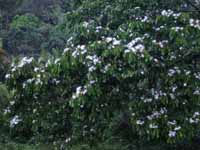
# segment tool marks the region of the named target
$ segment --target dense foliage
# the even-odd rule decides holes
[[[111,1],[103,0],[101,1],[69,0],[7,0],[5,1],[1,0],[0,3],[0,43],[2,39],[3,44],[3,48],[12,54],[38,55],[42,50],[51,52],[55,49],[64,49],[66,41],[74,32],[77,32],[76,27],[81,21],[96,20],[100,25],[104,26],[108,26],[114,28],[124,22],[132,18],[130,14],[135,13],[132,8],[139,6],[143,10],[140,14],[147,13],[150,15],[154,15],[158,14],[161,10],[166,9],[166,10],[171,9],[178,12],[182,11],[187,12],[199,11],[198,7],[199,5],[198,0],[189,0],[191,3],[187,3],[188,0],[167,0],[169,1],[161,0],[136,0],[132,1],[128,0],[124,1],[117,0]],[[138,12],[135,14],[139,14]]]
[[[37,58],[27,56],[13,61],[5,76],[8,91],[3,87],[4,91],[9,92],[12,97],[6,97],[7,101],[4,102],[1,114],[4,118],[0,120],[3,124],[2,128],[9,131],[10,137],[23,141],[29,140],[33,142],[40,141],[46,142],[63,141],[69,145],[78,142],[96,145],[101,142],[109,141],[122,143],[124,149],[142,148],[147,143],[161,144],[173,149],[178,145],[189,145],[199,138],[200,116],[200,24],[199,13],[182,11],[194,8],[190,5],[185,6],[185,1],[166,2],[153,0],[150,4],[145,1],[119,0],[84,0],[66,4],[68,7],[67,12],[63,11],[55,24],[50,24],[40,19],[41,16],[35,16],[28,14],[14,17],[10,25],[11,32],[7,35],[22,44],[28,46],[46,49],[58,49],[65,47],[63,51],[55,55],[42,56]],[[24,37],[17,40],[17,36]]]

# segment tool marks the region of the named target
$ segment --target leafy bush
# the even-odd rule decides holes
[[[190,14],[182,13],[175,13],[170,10],[164,10],[157,16],[148,16],[137,17],[115,26],[117,29],[113,30],[108,27],[98,26],[98,22],[94,20],[87,22],[83,22],[77,26],[77,31],[81,32],[68,40],[67,47],[59,58],[53,58],[46,61],[41,59],[37,61],[32,58],[25,57],[12,65],[7,80],[7,84],[14,93],[13,105],[11,106],[11,116],[20,118],[18,124],[14,124],[13,130],[15,134],[24,133],[35,135],[43,135],[49,139],[64,138],[83,138],[87,141],[88,139],[94,143],[98,140],[102,140],[107,138],[112,135],[123,136],[126,140],[130,140],[136,137],[143,141],[156,141],[166,143],[177,143],[189,139],[189,140],[198,135],[199,129],[200,72],[200,68],[198,60],[199,53],[200,29],[199,21],[191,18]],[[140,10],[140,8],[135,8],[135,10]]]
[[[12,93],[9,91],[8,90],[6,86],[4,84],[0,83],[0,127],[1,137],[0,141],[1,143],[4,139],[5,141],[5,135],[3,135],[7,133],[4,131],[8,131],[9,130],[8,123],[8,119],[9,119],[7,115],[7,114],[10,110],[9,111],[9,107],[7,107],[12,96]]]
[[[16,15],[12,22],[11,22],[9,31],[7,31],[7,35],[5,35],[4,40],[4,48],[10,53],[15,54],[19,54],[19,52],[22,54],[29,54],[29,55],[37,53],[40,51],[41,43],[45,41],[44,37],[43,32],[38,32],[40,26],[45,26],[45,24],[35,16],[33,15],[27,14],[25,15]]]
[[[45,50],[52,53],[53,49],[62,49],[65,47],[66,39],[66,34],[64,30],[60,26],[62,25],[53,25],[44,23],[42,20],[35,16],[33,15],[28,14],[24,15],[19,15],[15,16],[15,17],[12,22],[11,22],[9,31],[7,31],[7,35],[4,35],[4,46],[10,54],[14,54],[16,55],[21,54],[30,56],[37,55],[43,50]]]
[[[12,21],[10,25],[12,29],[19,29],[24,27],[27,28],[38,28],[41,24],[40,19],[33,15],[23,15],[19,16],[21,15],[16,15],[14,19]]]

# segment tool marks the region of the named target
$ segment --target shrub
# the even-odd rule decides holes
[[[37,17],[33,15],[28,15],[29,14],[25,15],[16,15],[14,19],[12,21],[10,25],[12,29],[16,29],[25,28],[23,27],[28,28],[37,28],[41,25],[41,21]]]
[[[1,137],[0,142],[4,141],[5,139],[5,135],[3,135],[7,133],[4,131],[8,131],[9,130],[8,123],[8,119],[9,119],[7,115],[8,114],[10,110],[9,107],[7,107],[12,96],[12,93],[9,91],[8,90],[6,86],[7,85],[5,85],[1,83],[0,84],[0,127]]]
[[[199,21],[187,13],[176,13],[171,10],[163,10],[156,16],[147,13],[131,16],[133,18],[118,23],[114,22],[105,26],[98,25],[98,20],[91,19],[86,21],[78,20],[82,23],[76,25],[76,31],[72,37],[68,40],[66,48],[61,56],[47,60],[37,60],[25,57],[12,65],[8,73],[7,84],[14,93],[13,105],[11,107],[11,117],[18,117],[20,121],[16,124],[12,130],[17,133],[31,133],[34,135],[43,135],[52,139],[57,139],[57,137],[77,139],[95,144],[98,141],[104,140],[111,136],[120,136],[124,139],[130,142],[136,139],[140,141],[151,141],[159,143],[176,143],[191,140],[198,135],[200,114],[199,110],[200,90],[200,73],[199,54],[200,28]],[[133,11],[141,12],[140,8],[136,7]],[[73,15],[78,15],[76,11]]]

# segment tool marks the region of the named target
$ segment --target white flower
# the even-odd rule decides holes
[[[158,125],[153,124],[149,124],[149,128],[154,129],[158,128]]]
[[[18,117],[20,116],[15,115],[10,121],[10,127],[14,127],[16,125],[21,121],[23,121]]]
[[[75,92],[72,96],[72,99],[75,99],[82,95],[85,95],[87,93],[87,89],[86,86],[82,87],[83,86],[80,86],[76,88],[76,94]]]
[[[172,27],[171,29],[177,32],[181,31],[185,28],[181,27]]]
[[[158,63],[158,59],[156,58],[154,58],[153,61],[157,63]]]
[[[87,47],[84,45],[78,45],[77,48],[83,50]]]
[[[147,116],[148,121],[149,120],[152,120],[153,118],[153,116]]]
[[[127,49],[123,52],[126,53],[130,53],[130,51],[131,50]]]
[[[23,57],[19,63],[18,67],[20,68],[24,66],[25,64],[29,64],[35,59],[32,57],[29,58],[25,57],[24,58]]]
[[[15,72],[17,68],[16,67],[15,65],[11,70],[13,72]]]
[[[92,72],[96,70],[96,67],[92,66],[91,65],[88,69],[89,72]]]
[[[87,59],[93,62],[94,65],[98,64],[99,62],[100,64],[100,57],[99,59],[97,55],[93,55],[93,56],[88,55],[87,57],[86,55],[86,59]]]
[[[30,58],[26,60],[27,63],[31,63],[34,59],[33,57]]]
[[[190,70],[184,70],[186,75],[188,75],[192,72]]]
[[[181,129],[181,127],[179,126],[177,127],[175,127],[174,130],[177,131]]]
[[[113,41],[113,45],[120,45],[121,41],[114,39]]]
[[[5,77],[6,79],[10,79],[11,75],[10,74],[6,74]]]
[[[60,62],[60,58],[58,58],[53,62],[56,64],[59,62]]]
[[[15,101],[10,101],[10,105],[14,105],[15,103]]]
[[[127,44],[126,47],[129,49],[124,51],[126,52],[124,53],[129,53],[127,52],[132,51],[134,53],[140,52],[141,54],[143,52],[145,48],[144,45],[143,45],[137,42],[142,42],[142,38],[138,38],[140,37],[136,38]]]
[[[36,85],[42,85],[43,83],[41,79],[39,78],[37,78],[35,82]]]
[[[174,120],[172,121],[168,121],[168,125],[176,125],[176,121]]]
[[[198,20],[190,19],[189,22],[190,26],[195,28],[200,29],[200,20]]]
[[[172,93],[169,94],[171,99],[175,99],[175,95]]]
[[[90,84],[94,84],[96,81],[95,80],[91,80],[90,83]]]
[[[77,57],[79,54],[77,50],[75,50],[72,54],[73,57]]]
[[[138,125],[143,125],[144,123],[145,122],[141,120],[137,120],[136,123]]]
[[[173,11],[169,9],[170,10],[164,10],[161,12],[162,16],[164,16],[171,17],[169,16],[173,15],[174,12]]]
[[[53,81],[57,86],[60,82],[60,81],[56,79],[53,79]]]
[[[140,21],[143,22],[148,22],[148,17],[147,16],[143,16],[145,17]]]
[[[87,93],[87,89],[85,88],[84,88],[81,93],[81,94],[85,95]]]
[[[144,71],[139,72],[143,75],[144,75]]]
[[[199,80],[200,80],[200,72],[196,73],[194,73],[195,78]]]
[[[141,39],[143,38],[138,37],[132,40],[132,41],[127,44],[127,47],[131,49],[136,43],[144,41]]]
[[[70,49],[69,48],[65,48],[63,52],[63,53],[67,53]]]
[[[152,98],[148,98],[144,100],[144,103],[148,103],[152,102]]]
[[[70,137],[66,139],[65,142],[68,143],[72,140],[71,139]]]
[[[189,121],[189,123],[194,124],[194,123],[198,123],[199,121],[199,119],[198,118],[194,119],[195,118],[190,118]]]
[[[164,107],[160,109],[160,113],[163,114],[167,113],[167,109]]]
[[[77,97],[74,93],[72,96],[72,99],[76,99]]]
[[[157,101],[159,98],[159,94],[156,92],[154,96],[154,97]]]
[[[109,43],[114,39],[111,37],[107,37],[106,40],[107,43]]]
[[[37,78],[41,78],[41,74],[37,74],[37,76],[36,74]]]
[[[182,13],[177,13],[175,14],[174,12],[173,16],[175,19],[179,19],[178,18],[181,14]]]
[[[47,67],[51,64],[50,60],[48,60],[45,65],[45,67]]]
[[[144,48],[144,45],[140,44],[139,44],[135,46],[135,49],[139,51],[139,52],[143,52]]]
[[[87,28],[89,24],[88,22],[84,21],[83,23],[83,27]]]
[[[36,113],[37,109],[33,109],[33,113]]]
[[[41,68],[35,67],[34,70],[34,72],[38,72],[40,69]]]
[[[169,76],[173,76],[176,72],[177,71],[173,69],[169,69],[168,74]]]
[[[172,87],[172,92],[175,92],[178,87],[177,86],[173,86],[175,87]]]
[[[33,77],[32,79],[29,79],[25,82],[29,83],[32,83],[34,81]]]
[[[96,32],[100,32],[100,29],[102,29],[102,26],[97,26],[96,28]]]
[[[199,116],[200,114],[199,112],[195,112],[194,115],[194,117]]]
[[[4,113],[5,115],[11,112],[10,108],[8,106],[5,110],[4,108]]]
[[[176,131],[169,131],[168,136],[171,137],[175,137],[176,135]]]

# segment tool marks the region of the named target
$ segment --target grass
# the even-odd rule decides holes
[[[120,144],[114,143],[116,144],[106,143],[100,143],[92,147],[87,144],[82,143],[78,143],[70,146],[64,147],[62,149],[59,147],[62,147],[60,143],[59,145],[57,142],[56,146],[50,145],[40,144],[36,145],[26,144],[21,144],[13,142],[8,142],[10,143],[2,144],[0,142],[0,150],[127,150],[129,149],[125,146]],[[135,150],[137,149],[132,149]]]
[[[53,146],[45,145],[35,145],[21,144],[16,143],[12,142],[5,144],[0,144],[0,150],[55,150],[51,147]]]
[[[66,142],[64,147],[63,144],[65,142],[58,142],[55,144],[22,144],[14,142],[9,141],[8,143],[0,143],[0,150],[199,150],[200,147],[199,147],[197,143],[192,145],[183,145],[176,147],[171,147],[170,149],[169,145],[163,145],[157,144],[155,145],[152,143],[141,145],[138,147],[135,146],[134,143],[129,143],[113,142],[101,142],[97,144],[94,145],[96,146],[90,146],[86,143],[84,143],[80,142],[68,145],[66,145]]]

